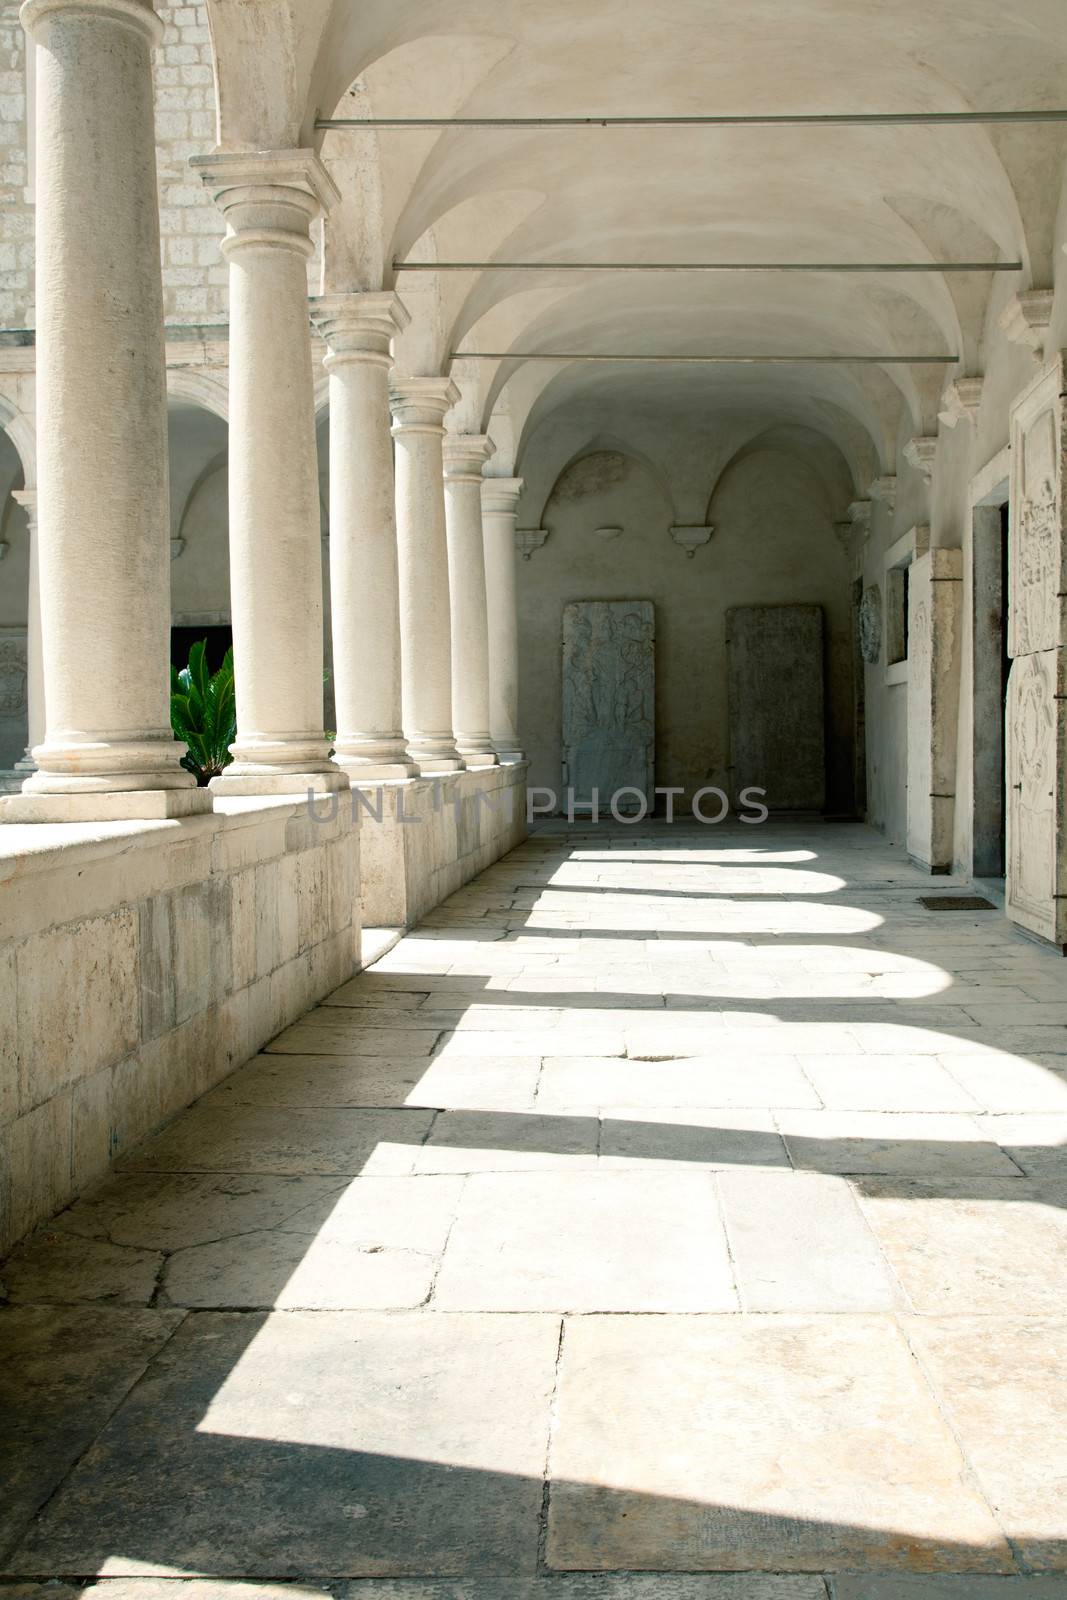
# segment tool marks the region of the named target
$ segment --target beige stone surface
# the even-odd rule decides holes
[[[648,1568],[667,1564],[699,1570],[739,1567],[777,1570],[864,1567],[929,1570],[1011,1571],[1012,1555],[984,1500],[965,1482],[963,1457],[897,1329],[887,1320],[751,1316],[746,1318],[606,1318],[569,1320],[565,1335],[550,1467],[555,1485],[549,1512],[548,1564],[566,1568]]]
[[[942,1403],[979,1487],[1031,1571],[1063,1571],[1067,1565],[1067,1544],[1063,1524],[1064,1483],[1067,1479],[1067,1392],[1063,1380],[1067,1350],[1067,1320],[1031,1316],[924,1318],[908,1325],[908,1335]]]
[[[970,1313],[1051,1315],[1062,1309],[1067,1291],[1067,1185],[990,1179],[973,1183],[871,1179],[857,1185],[859,1203],[873,1232],[915,1311],[931,1316]]]
[[[302,1173],[357,1175],[361,1172],[411,1172],[415,1150],[431,1127],[432,1113],[420,1111],[368,1111],[346,1109],[218,1108],[204,1106],[192,1109],[184,1118],[125,1158],[121,1164],[122,1171],[267,1173],[280,1175]]]
[[[737,1301],[712,1179],[701,1172],[580,1173],[550,1172],[475,1175],[467,1182],[435,1289],[435,1303],[446,1309],[605,1311],[628,1309],[650,1311],[735,1309]]]

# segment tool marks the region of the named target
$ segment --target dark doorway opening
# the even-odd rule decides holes
[[[972,772],[974,829],[973,848],[973,873],[976,878],[1002,880],[1005,874],[1006,844],[1005,742],[1007,685],[1010,666],[1007,643],[1008,601],[1009,510],[1006,485],[995,493],[995,502],[975,507],[973,518],[973,688],[974,718]]]

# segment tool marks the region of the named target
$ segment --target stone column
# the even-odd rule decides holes
[[[465,766],[456,749],[452,725],[449,579],[443,483],[443,417],[460,396],[450,379],[443,377],[395,378],[391,394],[394,425],[402,671],[403,718],[409,753],[423,775],[461,770]]]
[[[26,512],[29,546],[29,563],[27,609],[27,686],[28,742],[24,757],[16,764],[15,771],[30,774],[38,770],[32,754],[35,747],[43,742],[45,735],[45,710],[41,629],[41,608],[36,489],[13,491],[13,498]]]
[[[237,721],[234,762],[211,786],[227,794],[299,794],[344,788],[346,776],[330,761],[323,729],[323,638],[321,534],[306,263],[311,254],[310,223],[337,198],[337,192],[317,156],[309,150],[217,154],[193,160],[226,219],[227,232],[221,248],[230,268],[229,539]]]
[[[330,561],[334,683],[338,721],[334,759],[355,783],[408,778],[417,770],[407,754],[402,726],[399,606],[395,495],[388,380],[391,338],[408,325],[408,314],[395,293],[355,293],[326,296],[312,302],[313,319],[327,342],[326,366],[330,375]]]
[[[488,436],[448,434],[444,442],[444,472],[451,624],[452,707],[457,749],[468,767],[496,766],[498,759],[490,737],[488,628],[481,495],[483,466],[495,449]]]
[[[151,53],[163,30],[149,0],[25,0],[20,19],[36,45],[37,274],[38,562],[46,731],[33,753],[38,767],[4,809],[6,819],[39,821],[166,816],[211,806],[179,763],[181,749],[171,733],[169,711],[170,545],[164,339]]]
[[[523,479],[489,479],[484,480],[482,488],[483,527],[488,620],[490,705],[490,725],[492,741],[502,764],[525,760],[518,734],[518,635],[515,532],[517,506],[523,485]]]

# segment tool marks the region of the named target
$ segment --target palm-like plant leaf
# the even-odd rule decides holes
[[[228,650],[219,671],[210,675],[206,658],[206,640],[192,645],[188,666],[180,671],[172,668],[171,689],[171,720],[175,738],[188,746],[180,764],[194,774],[202,787],[220,773],[232,760],[229,748],[236,737],[236,716],[232,650]]]

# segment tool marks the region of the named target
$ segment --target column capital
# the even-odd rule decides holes
[[[446,432],[443,450],[445,480],[452,482],[472,482],[481,485],[483,466],[495,452],[495,445],[489,436],[451,433]]]
[[[12,491],[12,499],[26,511],[31,536],[36,527],[38,498],[36,487]]]
[[[444,433],[444,415],[460,399],[460,392],[450,378],[442,376],[394,377],[390,383],[390,402],[394,425],[392,430],[395,436],[402,433],[419,432]]]
[[[334,294],[312,297],[310,307],[312,321],[327,344],[328,352],[324,364],[328,369],[349,362],[359,362],[388,367],[391,363],[391,340],[409,325],[411,317],[399,296],[393,290]]]
[[[19,12],[19,19],[25,31],[32,36],[40,25],[50,16],[64,15],[74,20],[90,19],[112,21],[141,33],[153,48],[161,42],[164,30],[162,21],[156,13],[151,0],[25,0]]]
[[[310,224],[340,199],[339,191],[315,151],[307,149],[244,152],[219,152],[191,159],[190,166],[198,173],[227,222],[227,233],[220,249],[227,260],[244,248],[284,247],[310,258],[314,248],[309,233]]]
[[[482,485],[482,498],[483,512],[490,514],[512,515],[516,513],[519,499],[524,485],[523,478],[484,478]]]

